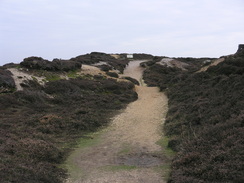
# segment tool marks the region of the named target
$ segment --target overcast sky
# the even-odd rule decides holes
[[[240,43],[244,43],[244,0],[13,0],[0,0],[0,65],[11,62],[20,62],[25,58],[31,56],[39,56],[51,60],[54,58],[61,58],[66,59],[95,51],[110,53],[146,53],[163,56],[181,57],[217,57],[234,53]]]

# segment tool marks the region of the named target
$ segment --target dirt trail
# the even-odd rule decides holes
[[[155,87],[137,86],[136,90],[139,96],[138,100],[128,105],[126,109],[112,119],[111,125],[94,136],[93,143],[86,147],[76,149],[68,160],[69,168],[71,176],[67,182],[68,183],[141,183],[164,183],[162,172],[159,171],[159,167],[164,165],[164,161],[161,147],[155,143],[161,139],[162,125],[164,121],[167,110],[167,97]],[[132,61],[123,74],[140,80],[143,70],[139,65],[143,61]]]

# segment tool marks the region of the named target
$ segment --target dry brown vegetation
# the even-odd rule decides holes
[[[244,176],[243,172],[244,166],[243,156],[244,152],[244,130],[243,126],[244,122],[244,100],[243,96],[244,90],[244,53],[240,52],[232,56],[226,57],[224,62],[210,68],[205,72],[195,73],[195,70],[182,71],[178,69],[157,65],[150,63],[151,66],[145,72],[144,78],[149,85],[155,85],[160,86],[161,90],[166,90],[169,98],[169,109],[164,129],[165,133],[170,137],[169,146],[178,152],[172,164],[172,170],[169,182],[176,183],[203,182],[217,182],[221,183],[226,182],[244,182]],[[192,64],[197,61],[191,60]]]
[[[42,182],[49,183],[62,182],[66,175],[66,171],[58,167],[63,162],[71,148],[75,145],[75,139],[82,137],[86,138],[86,132],[93,131],[102,126],[106,125],[114,111],[122,108],[128,103],[137,99],[137,95],[134,91],[134,85],[129,82],[118,82],[112,79],[107,79],[103,77],[93,77],[89,76],[89,79],[79,77],[74,79],[52,81],[43,86],[39,85],[35,80],[28,82],[28,86],[23,91],[19,91],[12,93],[0,94],[0,142],[1,146],[0,151],[0,183],[19,182]]]
[[[12,77],[12,73],[9,71],[5,69],[0,67],[0,93],[6,93],[14,91],[15,87],[15,83],[13,78]]]

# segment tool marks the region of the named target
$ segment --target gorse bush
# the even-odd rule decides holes
[[[244,136],[244,130],[243,126],[244,122],[244,99],[243,95],[244,91],[244,57],[239,54],[232,56],[226,57],[224,62],[210,68],[205,72],[197,73],[182,71],[157,65],[153,65],[146,70],[144,77],[149,84],[157,85],[163,90],[167,88],[167,94],[169,98],[169,109],[164,128],[165,133],[170,137],[169,146],[178,152],[172,164],[172,170],[169,182],[176,183],[203,182],[244,182],[244,172],[243,174],[244,164],[243,158],[244,150],[243,142]]]
[[[107,124],[112,111],[123,108],[128,103],[137,99],[137,94],[133,91],[134,85],[128,82],[117,82],[112,79],[105,79],[105,78],[89,80],[89,79],[76,78],[68,80],[60,80],[49,82],[44,86],[40,86],[36,81],[29,81],[25,90],[7,94],[0,95],[0,146],[0,183],[16,182],[21,183],[62,182],[66,176],[65,170],[61,169],[58,165],[63,162],[69,150],[66,144],[71,144],[85,133],[96,129]]]

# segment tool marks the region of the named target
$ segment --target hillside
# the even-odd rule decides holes
[[[55,59],[51,61],[38,57],[28,57],[18,64],[6,64],[0,68],[0,182],[7,183],[11,182],[57,183],[64,182],[72,174],[61,165],[74,153],[82,140],[87,141],[98,140],[91,133],[105,129],[106,133],[98,137],[102,143],[89,147],[87,152],[79,154],[80,170],[87,166],[87,182],[97,181],[104,182],[110,180],[114,181],[147,182],[164,182],[163,178],[168,179],[166,173],[171,163],[171,172],[167,182],[173,183],[206,182],[222,183],[227,182],[244,182],[244,163],[243,159],[244,149],[244,97],[244,49],[239,49],[235,54],[218,58],[173,58],[140,54],[134,54],[134,59],[128,59],[126,54],[110,54],[95,52],[75,57],[68,60]],[[170,164],[171,156],[175,154],[171,149],[177,153]],[[95,159],[85,163],[91,158],[90,153]],[[140,68],[135,60],[140,60]],[[109,169],[102,170],[107,164]],[[129,65],[133,67],[125,70]],[[160,88],[161,94],[156,87]]]
[[[118,76],[116,69],[120,70],[125,67],[128,61],[115,60],[113,64],[113,68],[107,73],[91,65],[82,65],[81,62],[69,60],[65,61],[58,60],[50,61],[37,57],[30,57],[25,59],[19,64],[8,64],[0,68],[0,141],[1,145],[0,154],[0,183],[15,182],[42,182],[49,183],[61,182],[67,177],[65,169],[60,168],[60,164],[63,163],[69,153],[76,144],[78,139],[82,137],[87,139],[86,134],[99,128],[106,125],[117,110],[124,108],[126,104],[137,99],[137,95],[134,90],[134,84],[128,80],[115,78]],[[92,57],[94,59],[102,54],[97,53]],[[110,64],[104,64],[104,67],[112,67]]]
[[[169,98],[169,109],[164,127],[165,134],[170,137],[169,146],[178,152],[172,163],[172,170],[169,182],[176,183],[201,182],[244,182],[244,173],[243,175],[244,163],[243,159],[244,149],[243,143],[244,135],[244,130],[243,126],[244,122],[244,100],[243,96],[244,90],[244,50],[240,48],[236,54],[224,57],[220,59],[214,60],[207,64],[211,66],[203,70],[196,63],[202,61],[196,59],[189,62],[185,60],[180,60],[196,67],[195,68],[185,67],[185,69],[158,64],[158,60],[154,58],[154,62],[144,63],[147,68],[144,74],[144,78],[148,85],[155,86],[159,86],[161,90],[166,91]],[[217,60],[218,64],[210,64],[216,62]]]

